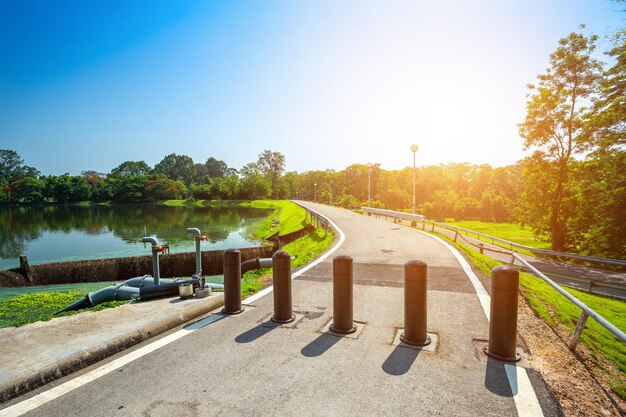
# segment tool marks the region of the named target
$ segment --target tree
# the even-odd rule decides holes
[[[4,179],[4,182],[8,184],[25,177],[37,177],[40,175],[39,171],[32,167],[24,165],[24,160],[13,150],[0,149],[0,177]]]
[[[568,219],[564,204],[570,185],[570,162],[575,155],[587,151],[591,145],[588,136],[584,134],[585,103],[589,103],[596,91],[602,66],[599,61],[591,57],[598,37],[594,35],[587,37],[579,33],[572,33],[567,37],[561,39],[555,52],[550,55],[550,66],[545,73],[538,76],[538,85],[529,84],[529,99],[526,106],[526,120],[519,125],[520,136],[525,139],[524,145],[525,149],[536,149],[535,160],[541,158],[556,164],[556,169],[551,171],[545,188],[537,190],[537,194],[524,193],[529,203],[545,201],[549,201],[549,222],[539,228],[550,230],[553,250],[564,250],[570,245],[565,236]]]
[[[188,186],[190,185],[194,177],[194,163],[193,159],[185,155],[178,155],[173,153],[164,157],[160,162],[156,164],[153,170],[153,173],[159,175],[164,175],[168,178],[181,181]]]
[[[215,159],[214,157],[209,157],[205,163],[206,171],[206,175],[211,178],[223,178],[228,175],[228,166],[224,161]]]
[[[271,196],[275,199],[278,195],[278,181],[285,169],[285,156],[279,152],[265,150],[259,155],[257,164],[261,172],[267,177],[268,177],[271,183]]]
[[[28,176],[12,183],[11,182],[11,187],[15,192],[16,197],[19,201],[32,203],[41,202],[45,199],[43,194],[45,185],[43,181],[34,177]]]
[[[110,175],[116,177],[125,177],[143,175],[147,175],[151,170],[149,166],[146,162],[142,160],[143,161],[126,161],[117,166],[116,168],[112,169]]]
[[[590,121],[588,130],[594,142],[601,151],[609,151],[619,148],[623,149],[626,143],[626,29],[622,29],[615,35],[613,47],[606,53],[615,59],[615,63],[604,73],[600,87],[600,95],[589,115]]]
[[[181,199],[187,191],[184,185],[179,181],[163,178],[157,178],[157,179],[146,181],[145,197],[153,201],[160,200]]]

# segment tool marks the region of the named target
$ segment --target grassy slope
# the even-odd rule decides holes
[[[527,228],[522,228],[518,225],[510,223],[498,223],[475,221],[458,221],[454,222],[447,222],[447,224],[467,229],[513,242],[518,244],[541,249],[550,249],[550,243],[536,240],[533,235],[532,231]]]
[[[274,234],[285,235],[302,229],[307,226],[305,210],[291,201],[281,200],[272,201],[264,200],[259,200],[241,204],[259,208],[270,208],[274,210],[270,216],[260,223],[253,233],[255,238],[266,239]],[[327,234],[323,229],[319,228],[314,231],[286,245],[281,249],[296,257],[291,263],[294,268],[307,263],[318,256],[333,244],[334,236],[330,230]],[[242,285],[242,294],[244,298],[258,291],[269,282],[268,276],[271,272],[271,267],[248,272],[244,275]]]
[[[597,367],[609,375],[613,382],[611,389],[626,400],[626,345],[593,319],[589,318],[580,340],[584,344],[588,347]],[[520,273],[520,279],[521,293],[531,304],[539,316],[555,328],[564,327],[568,333],[564,337],[569,338],[577,323],[581,310],[560,294],[544,281],[532,275],[525,273]],[[626,302],[611,299],[597,295],[587,293],[573,289],[565,288],[566,290],[621,330],[626,332]],[[493,268],[501,263],[477,252],[462,244],[452,242],[443,235],[439,235],[464,251],[469,257],[474,265],[489,276]],[[604,358],[615,364],[620,376],[611,375],[611,370],[605,369],[600,358]]]

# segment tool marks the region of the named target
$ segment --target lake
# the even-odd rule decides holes
[[[150,245],[140,242],[143,236],[156,236],[161,244],[169,244],[171,252],[195,251],[195,242],[192,234],[186,231],[187,227],[197,227],[210,239],[201,243],[202,250],[220,250],[256,246],[263,243],[249,237],[251,226],[269,216],[270,210],[245,207],[200,207],[196,206],[174,207],[150,204],[134,204],[129,205],[51,206],[0,207],[0,270],[19,267],[19,255],[27,255],[30,264],[91,259],[109,258],[142,255],[150,255]]]

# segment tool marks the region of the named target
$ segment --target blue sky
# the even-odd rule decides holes
[[[253,161],[266,148],[284,153],[288,170],[342,169],[353,163],[380,162],[385,169],[398,169],[412,164],[411,143],[418,143],[417,165],[453,162],[489,163],[497,167],[514,162],[524,156],[516,125],[524,119],[526,87],[548,66],[548,57],[562,37],[586,23],[588,32],[599,34],[598,58],[610,45],[605,38],[623,24],[625,13],[614,3],[602,0],[432,2],[428,1],[287,1],[86,1],[0,0],[0,148],[16,150],[29,164],[46,174],[78,174],[85,169],[107,172],[125,160],[144,160],[152,166],[169,153],[185,154],[202,163],[211,155],[236,168]]]

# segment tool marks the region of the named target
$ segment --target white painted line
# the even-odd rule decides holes
[[[345,235],[343,231],[333,222],[331,220],[324,216],[329,222],[332,226],[339,234],[340,238],[336,245],[334,246],[320,257],[315,260],[307,265],[291,275],[293,280],[309,270],[325,260],[332,254],[339,249],[345,240]],[[270,286],[255,294],[242,301],[243,304],[250,304],[265,296],[273,291],[273,286]],[[309,209],[308,209],[312,211],[316,210]]]
[[[471,267],[455,247],[442,239],[426,232],[415,229],[411,229],[428,236],[436,240],[448,248],[455,257],[470,280],[478,297],[488,321],[490,317],[490,297],[486,290],[478,278],[474,273]]]
[[[543,416],[543,412],[534,394],[534,391],[527,373],[526,369],[510,364],[505,364],[504,366],[512,391],[519,417],[528,417]],[[532,396],[527,394],[532,392]]]
[[[20,416],[40,406],[95,380],[140,358],[183,337],[188,335],[205,326],[224,318],[224,315],[218,314],[214,314],[184,328],[121,357],[110,362],[100,367],[57,386],[51,389],[0,411],[0,415],[4,417],[13,417]]]
[[[515,365],[505,364],[505,368],[511,389],[513,393],[515,403],[519,417],[526,417],[543,416],[543,412],[527,374],[526,369],[519,367]],[[472,271],[470,266],[455,247],[442,239],[429,233],[415,229],[411,229],[428,236],[438,241],[448,248],[458,261],[466,274],[469,278],[475,290],[488,321],[490,320],[490,297],[480,281]]]

